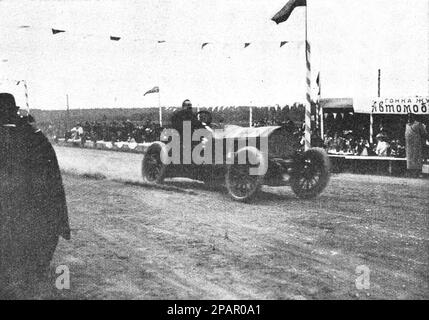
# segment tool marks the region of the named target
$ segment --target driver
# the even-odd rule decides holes
[[[190,121],[191,123],[191,132],[194,132],[194,130],[204,127],[202,123],[198,120],[197,116],[192,112],[192,105],[191,100],[187,99],[183,101],[181,109],[174,112],[171,119],[172,127],[179,132],[179,133],[182,137],[183,129],[183,122],[186,121]]]

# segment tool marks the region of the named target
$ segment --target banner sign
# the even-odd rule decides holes
[[[422,114],[429,115],[429,97],[406,97],[404,98],[354,98],[353,104],[354,112],[359,113],[382,114],[409,114],[407,113]]]

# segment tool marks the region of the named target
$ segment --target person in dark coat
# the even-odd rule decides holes
[[[183,101],[182,105],[182,109],[178,110],[175,111],[172,116],[171,121],[172,127],[179,132],[180,136],[183,132],[183,122],[186,121],[190,121],[191,123],[191,132],[199,128],[203,128],[203,126],[194,113],[193,114],[192,108],[192,104],[190,100],[187,99]]]
[[[42,275],[48,268],[60,236],[69,241],[70,231],[65,195],[56,155],[52,146],[46,137],[23,118],[18,115],[14,97],[7,93],[0,93],[0,296],[13,296],[25,289],[34,279]]]
[[[409,171],[411,176],[417,177],[421,174],[423,162],[423,149],[427,139],[428,139],[428,134],[424,124],[418,121],[418,117],[414,114],[408,114],[408,121],[406,125],[405,132],[406,155],[407,163],[407,168]]]

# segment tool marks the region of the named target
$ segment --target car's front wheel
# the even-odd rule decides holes
[[[159,143],[155,143],[150,145],[147,150],[144,156],[142,163],[142,175],[144,180],[148,182],[155,183],[162,183],[164,179],[165,175],[165,165],[162,163],[161,158],[162,147]]]
[[[235,200],[245,202],[251,200],[259,190],[264,178],[264,174],[252,174],[251,169],[256,169],[254,168],[263,166],[265,160],[261,153],[258,149],[251,147],[247,147],[238,151],[234,156],[234,163],[228,165],[225,176],[226,187],[230,196]],[[245,163],[240,163],[240,154],[242,154],[242,159],[246,159]]]
[[[323,149],[319,148],[313,148],[308,150],[296,159],[293,168],[290,178],[291,187],[294,193],[300,198],[307,199],[314,198],[322,192],[328,184],[330,176],[330,164],[329,157]]]

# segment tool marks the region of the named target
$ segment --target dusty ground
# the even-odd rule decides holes
[[[333,299],[429,299],[429,293],[429,185],[428,180],[344,174],[334,176],[326,190],[317,200],[307,201],[297,199],[289,188],[265,188],[258,199],[249,205],[233,202],[222,191],[210,189],[198,182],[180,181],[166,181],[167,188],[160,189],[138,184],[111,180],[120,178],[130,181],[140,181],[140,155],[91,150],[56,148],[61,167],[72,174],[65,174],[64,179],[72,228],[72,240],[60,242],[53,261],[53,268],[61,264],[67,265],[71,272],[71,289],[60,291],[54,288],[54,279],[47,280],[41,298],[123,299]],[[370,271],[370,289],[358,290],[356,286],[356,266],[366,265]],[[93,179],[96,174],[105,176],[109,179]],[[89,173],[86,178],[80,175]]]

